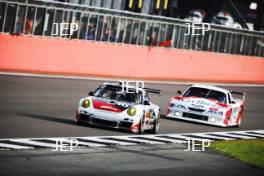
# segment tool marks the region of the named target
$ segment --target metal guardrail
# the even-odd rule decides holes
[[[194,36],[188,35],[183,35],[188,31],[186,21],[177,19],[139,14],[100,8],[96,8],[82,5],[37,1],[31,1],[27,3],[12,1],[0,0],[0,32],[23,35],[33,35],[47,37],[52,37],[64,39],[71,39],[90,40],[106,42],[131,44],[138,45],[164,46],[168,47],[184,49],[208,51],[244,55],[264,57],[264,33],[260,32],[234,29],[211,25],[211,29],[203,35],[198,35]],[[56,31],[54,23],[77,23],[80,29],[69,36],[53,35]],[[64,32],[69,34],[70,29],[66,29]],[[200,32],[201,28],[196,31]]]

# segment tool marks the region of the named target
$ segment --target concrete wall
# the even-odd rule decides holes
[[[0,34],[0,71],[15,71],[24,72],[79,75],[105,77],[115,77],[135,79],[150,80],[190,81],[217,82],[240,83],[264,83],[264,58],[245,56],[230,55],[218,53],[193,51],[163,48],[150,48],[146,46],[137,46],[106,43],[91,42],[71,40],[63,40],[22,36],[13,36]]]

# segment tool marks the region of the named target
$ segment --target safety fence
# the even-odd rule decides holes
[[[66,39],[74,39],[95,41],[139,45],[145,45],[176,48],[182,49],[197,50],[254,56],[264,57],[264,33],[260,32],[237,29],[233,29],[212,25],[210,30],[205,32],[204,35],[184,35],[192,28],[188,28],[186,21],[170,18],[132,13],[107,9],[91,7],[82,5],[37,1],[21,2],[0,0],[0,33],[9,33],[19,35],[30,35]],[[78,30],[74,31],[71,35],[59,35],[58,28],[55,24],[62,24],[64,34],[70,34],[71,28],[70,23],[78,24]],[[196,33],[202,33],[202,28],[196,29]]]

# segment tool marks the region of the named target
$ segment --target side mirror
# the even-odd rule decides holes
[[[182,95],[182,92],[179,90],[176,92],[180,95]]]
[[[89,92],[88,95],[90,96],[94,96],[94,92]]]
[[[151,104],[147,101],[145,101],[144,100],[143,105],[149,105]]]

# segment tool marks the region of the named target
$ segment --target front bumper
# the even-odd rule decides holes
[[[132,127],[133,123],[134,122],[122,121],[113,121],[97,118],[95,116],[91,116],[86,114],[80,114],[79,117],[80,115],[80,120],[83,122],[85,122],[96,125],[105,126],[115,128],[128,128],[128,129]]]
[[[98,126],[110,128],[126,130],[127,131],[134,132],[134,133],[138,132],[138,127],[137,123],[135,126],[134,122],[123,120],[109,120],[97,117],[93,115],[89,114],[77,113],[76,116],[76,120],[77,118],[79,122],[85,123]]]
[[[174,111],[170,110],[166,116],[166,117],[174,119],[179,119],[189,121],[201,123],[212,125],[224,127],[228,127],[227,126],[224,122],[223,118],[221,117],[222,118],[211,116],[206,115],[192,112],[187,112],[176,110]]]

